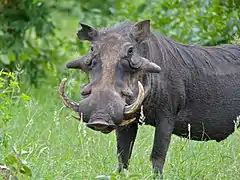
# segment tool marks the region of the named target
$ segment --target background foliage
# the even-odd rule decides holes
[[[70,77],[69,85],[74,97],[78,98],[79,82],[84,83],[86,79],[85,75],[65,69],[66,62],[80,56],[88,51],[88,43],[79,41],[76,35],[79,21],[99,28],[112,25],[127,20],[136,21],[150,18],[153,29],[180,42],[193,44],[212,45],[227,43],[240,43],[240,0],[140,0],[108,0],[102,1],[86,0],[0,0],[0,162],[10,167],[12,174],[22,179],[30,178],[37,179],[41,178],[48,179],[93,179],[99,174],[98,178],[113,179],[146,179],[150,178],[151,167],[147,157],[150,152],[148,143],[152,140],[150,127],[141,127],[140,141],[136,143],[137,150],[133,158],[133,166],[129,169],[138,173],[124,176],[115,173],[104,175],[104,173],[113,171],[113,164],[116,164],[115,149],[115,135],[104,136],[87,129],[76,121],[72,121],[70,111],[64,110],[57,94],[58,84],[63,77]],[[239,131],[235,136],[231,136],[230,140],[217,144],[213,142],[207,144],[194,142],[174,137],[172,143],[165,168],[168,172],[165,179],[205,179],[238,179],[240,166]]]
[[[75,55],[79,55],[87,51],[87,46],[78,41],[75,34],[78,28],[79,21],[99,27],[110,25],[127,20],[135,21],[145,19],[151,19],[152,27],[161,33],[174,39],[186,43],[197,43],[205,45],[215,45],[225,43],[229,43],[235,36],[240,34],[240,1],[236,0],[171,0],[173,1],[164,0],[160,1],[156,0],[125,0],[121,1],[109,0],[103,2],[92,0],[81,0],[81,4],[76,0],[71,0],[67,1],[61,0],[1,0],[0,11],[0,68],[9,71],[25,72],[25,80],[36,86],[44,79],[49,76],[58,77],[59,73],[63,73],[63,65]]]

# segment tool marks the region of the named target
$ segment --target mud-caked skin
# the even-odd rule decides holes
[[[211,47],[205,47],[197,45],[189,45],[181,44],[154,32],[150,31],[150,21],[147,20],[135,23],[123,23],[116,26],[98,30],[87,25],[81,24],[82,28],[77,34],[80,40],[87,40],[91,42],[91,52],[83,57],[67,63],[68,68],[80,69],[89,73],[90,79],[90,83],[83,88],[81,93],[84,98],[78,105],[72,105],[72,109],[83,114],[83,119],[90,128],[106,133],[110,132],[115,129],[117,138],[117,147],[119,159],[119,172],[124,168],[128,168],[129,161],[136,136],[138,127],[139,109],[131,114],[125,114],[126,105],[132,104],[135,100],[138,94],[138,80],[143,85],[145,93],[144,101],[142,102],[145,119],[145,124],[151,125],[155,127],[155,134],[151,158],[153,169],[156,174],[161,174],[172,134],[200,141],[214,140],[219,141],[226,139],[234,131],[236,118],[240,113],[240,45],[226,45]],[[126,126],[118,126],[125,119],[131,116],[135,116],[138,120]]]

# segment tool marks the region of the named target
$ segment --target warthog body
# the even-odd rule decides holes
[[[75,103],[68,99],[64,93],[65,81],[61,84],[60,91],[65,104],[80,114],[83,113],[83,119],[90,128],[106,133],[116,130],[118,156],[119,154],[119,170],[127,168],[138,128],[141,105],[145,116],[144,123],[155,127],[155,135],[151,158],[154,172],[161,174],[172,134],[196,140],[213,140],[220,141],[225,139],[234,131],[236,118],[240,113],[240,45],[226,45],[211,47],[205,47],[197,45],[187,45],[179,43],[150,31],[150,21],[146,20],[136,23],[124,23],[113,27],[97,30],[87,25],[82,24],[82,28],[78,33],[79,40],[89,40],[92,44],[91,53],[81,58],[67,63],[68,68],[82,69],[90,74],[90,82],[82,89],[83,100],[79,103]]]

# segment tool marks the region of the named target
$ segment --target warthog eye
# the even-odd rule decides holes
[[[90,69],[92,69],[95,65],[96,67],[97,61],[97,59],[94,57],[90,59],[87,64]]]
[[[133,47],[129,47],[128,51],[127,52],[127,56],[132,56],[133,54]]]
[[[92,45],[90,48],[91,52],[95,51],[94,50],[94,47]]]
[[[93,68],[97,63],[97,61],[94,57],[92,60],[92,63],[91,64]]]

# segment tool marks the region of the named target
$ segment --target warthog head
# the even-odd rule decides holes
[[[147,55],[146,48],[143,41],[147,40],[150,35],[150,20],[146,20],[133,24],[123,24],[119,26],[98,30],[85,24],[81,24],[82,29],[78,31],[77,35],[80,40],[88,40],[91,44],[91,51],[86,55],[78,59],[72,61],[67,64],[67,68],[81,69],[83,71],[89,73],[89,83],[80,91],[83,99],[80,103],[72,102],[65,94],[65,89],[66,79],[64,79],[60,85],[60,95],[65,105],[71,109],[83,115],[83,121],[87,123],[87,126],[93,129],[107,134],[119,126],[131,123],[136,120],[137,115],[139,114],[140,108],[146,96],[145,81],[146,74],[151,73],[158,73],[162,69],[157,65],[145,58],[149,55]]]

